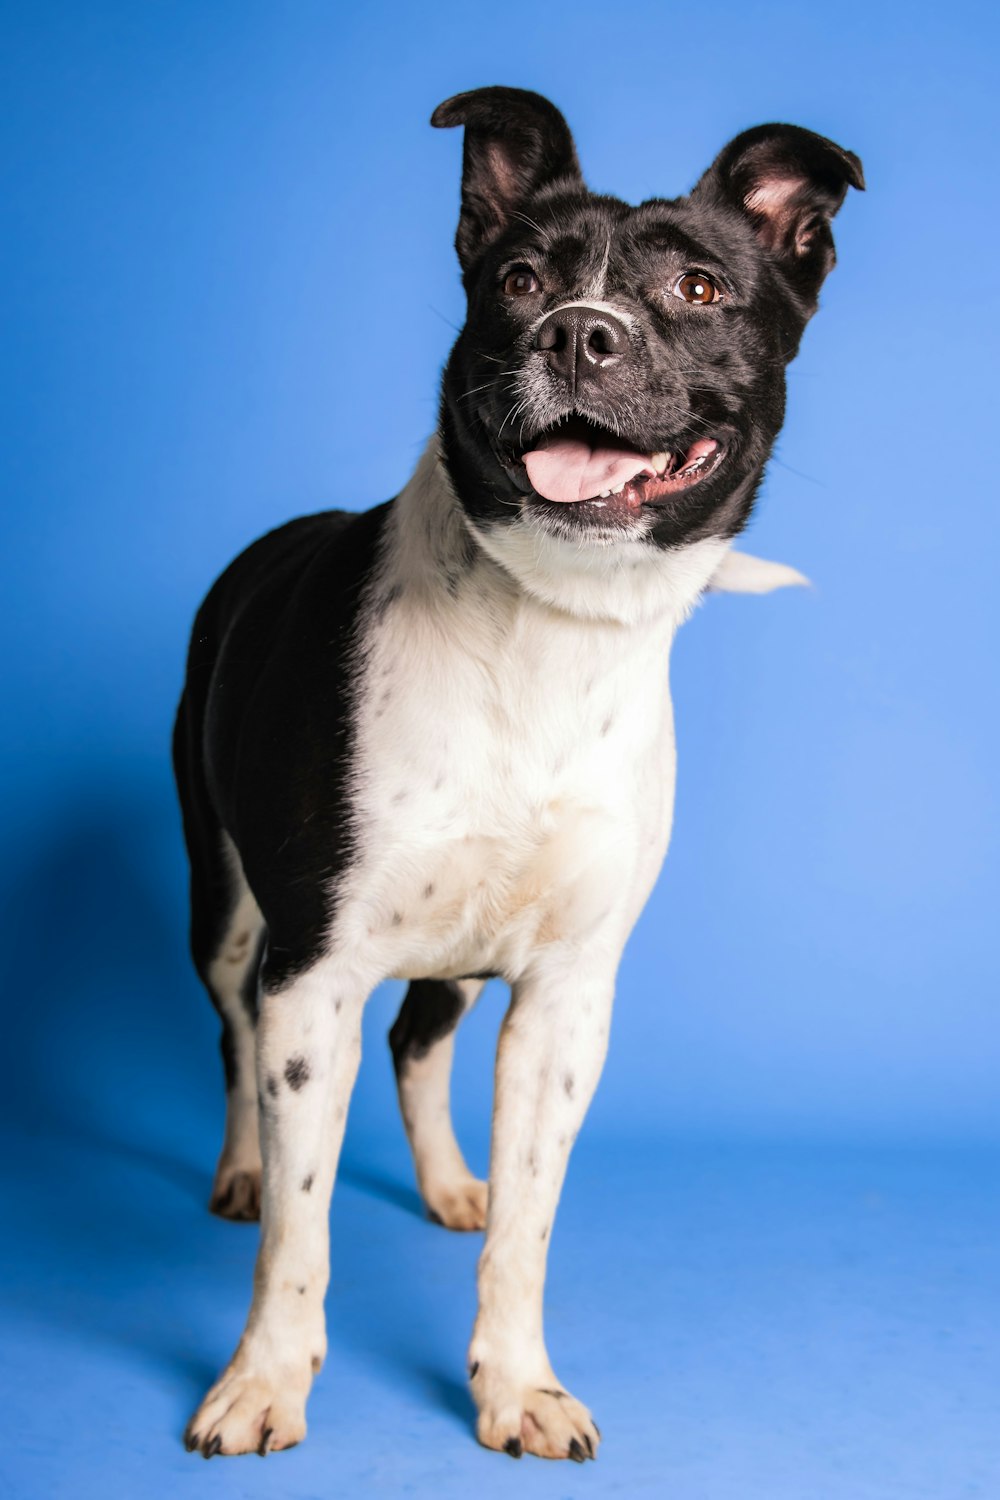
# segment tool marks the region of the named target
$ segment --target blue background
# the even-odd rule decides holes
[[[9,1431],[0,1495],[127,1494],[635,1494],[778,1499],[995,1496],[1000,1487],[998,880],[995,465],[997,10],[983,5],[641,4],[483,7],[77,3],[3,6],[0,444],[5,733],[0,743],[6,1020],[2,1392]],[[841,260],[790,374],[790,411],[746,547],[803,568],[817,587],[761,599],[711,598],[682,632],[672,666],[680,751],[678,815],[668,865],[625,956],[609,1066],[573,1163],[553,1253],[548,1320],[557,1369],[594,1407],[608,1442],[587,1472],[497,1458],[475,1447],[462,1375],[477,1245],[423,1223],[411,1185],[383,1039],[401,990],[388,985],[373,999],[334,1215],[331,1358],[312,1399],[310,1441],[282,1459],[203,1465],[179,1449],[179,1429],[240,1332],[256,1231],[211,1221],[203,1210],[223,1120],[215,1021],[185,958],[184,863],[166,753],[188,627],[203,590],[244,542],[290,515],[330,505],[364,508],[399,490],[435,421],[437,376],[464,310],[453,252],[461,137],[426,128],[432,106],[454,91],[494,81],[540,89],[568,115],[591,186],[632,200],[686,191],[723,142],[745,126],[778,117],[827,133],[863,156],[870,191],[850,196],[835,227]],[[491,1057],[503,994],[493,985],[460,1039],[455,1114],[474,1163],[485,1166]]]

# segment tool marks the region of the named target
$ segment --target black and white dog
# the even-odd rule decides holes
[[[442,103],[431,123],[466,127],[458,248],[469,313],[445,370],[439,429],[401,495],[366,514],[329,512],[293,521],[250,546],[217,581],[197,616],[175,736],[176,768],[190,858],[193,958],[222,1020],[228,1120],[210,1206],[224,1217],[263,1220],[252,1305],[236,1354],[189,1424],[186,1443],[206,1456],[288,1448],[304,1437],[306,1396],[324,1357],[329,1204],[359,1050],[365,998],[389,975],[411,981],[390,1041],[420,1189],[432,1215],[453,1229],[486,1229],[469,1369],[480,1441],[491,1448],[579,1460],[595,1456],[600,1436],[588,1410],[562,1387],[546,1352],[541,1313],[548,1242],[568,1156],[603,1066],[619,955],[659,872],[671,828],[675,755],[667,663],[674,633],[706,587],[766,591],[800,575],[728,550],[746,521],[784,411],[785,373],[834,257],[830,224],[849,186],[864,186],[859,159],[822,137],[789,125],[758,126],[729,143],[687,197],[630,205],[586,190],[567,123],[547,99],[519,90],[486,87]],[[499,1038],[489,1186],[472,1178],[451,1129],[448,1087],[455,1027],[490,975],[509,981],[513,996]]]

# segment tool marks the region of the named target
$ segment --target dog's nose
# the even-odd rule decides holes
[[[535,347],[544,354],[550,368],[572,387],[589,380],[599,379],[604,371],[618,363],[628,346],[629,336],[624,324],[612,315],[585,305],[558,308],[545,318],[536,332]]]

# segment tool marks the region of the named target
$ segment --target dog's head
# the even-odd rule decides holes
[[[445,371],[442,413],[443,449],[458,495],[478,533],[497,537],[507,528],[526,528],[589,549],[639,543],[650,548],[672,548],[707,537],[732,538],[743,526],[784,413],[785,366],[793,356],[835,256],[830,225],[850,186],[863,188],[862,166],[854,154],[805,129],[781,124],[752,128],[728,144],[686,198],[650,200],[636,207],[586,189],[572,138],[560,111],[538,94],[498,87],[461,94],[438,106],[432,124],[465,127],[461,212],[456,241],[468,297],[468,317]]]

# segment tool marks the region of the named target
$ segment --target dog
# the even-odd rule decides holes
[[[188,1424],[186,1446],[206,1456],[284,1450],[304,1438],[307,1394],[324,1358],[329,1205],[359,1051],[365,999],[388,976],[410,981],[390,1038],[401,1108],[426,1209],[452,1230],[486,1230],[468,1367],[480,1441],[491,1449],[582,1461],[596,1456],[601,1435],[588,1409],[561,1386],[545,1347],[541,1310],[548,1243],[568,1156],[603,1067],[621,949],[655,882],[669,842],[676,765],[667,666],[674,633],[707,588],[757,592],[804,580],[794,570],[734,552],[784,415],[785,374],[835,257],[830,221],[864,175],[856,155],[799,126],[760,125],[727,144],[687,196],[632,205],[586,189],[567,122],[545,97],[492,86],[441,103],[431,124],[465,129],[457,246],[469,311],[444,371],[438,430],[400,496],[365,513],[327,512],[292,521],[249,546],[217,580],[196,617],[173,745],[191,875],[191,943],[195,965],[221,1018],[228,1109],[210,1207],[225,1218],[262,1220],[249,1320],[232,1360]],[[489,1185],[473,1178],[451,1129],[449,1083],[455,1028],[491,976],[512,986],[498,1045]]]

